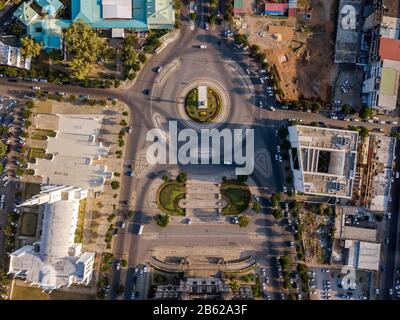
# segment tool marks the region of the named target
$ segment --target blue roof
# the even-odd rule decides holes
[[[40,7],[44,8],[49,6],[53,8],[55,12],[59,12],[57,11],[64,5],[59,1],[61,0],[35,0],[35,1]]]
[[[71,15],[73,23],[80,20],[90,25],[94,28],[108,29],[113,28],[117,28],[136,29],[139,31],[148,29],[146,18],[146,0],[133,0],[133,11],[132,13],[133,19],[102,19],[102,9],[101,0],[72,0],[71,7]]]

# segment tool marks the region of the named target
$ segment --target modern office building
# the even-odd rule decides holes
[[[27,34],[38,42],[42,43],[45,49],[62,49],[62,30],[69,27],[71,23],[81,21],[90,25],[91,27],[101,29],[110,29],[114,35],[124,35],[120,30],[128,29],[136,31],[146,31],[154,29],[170,29],[174,28],[175,22],[175,15],[172,0],[71,0],[71,7],[68,13],[63,12],[64,5],[58,0],[31,0],[22,2],[18,9],[14,12],[14,16],[26,27]]]
[[[78,220],[80,201],[86,198],[88,191],[83,189],[66,186],[47,185],[42,188],[41,193],[22,203],[21,206],[40,206],[43,213],[42,233],[39,241],[32,245],[26,245],[10,254],[9,273],[16,278],[21,278],[32,285],[40,287],[45,291],[49,292],[62,287],[68,287],[74,284],[88,285],[92,278],[93,269],[95,256],[95,252],[82,252],[82,243],[75,243],[74,239]]]
[[[342,198],[351,198],[357,160],[358,132],[352,131],[326,128],[297,125],[288,127],[291,149],[289,150],[290,158],[290,162],[293,173],[295,191],[309,194]]]

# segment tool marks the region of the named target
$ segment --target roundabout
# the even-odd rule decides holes
[[[229,95],[223,86],[215,80],[205,79],[194,79],[179,92],[177,96],[177,109],[180,118],[186,126],[197,130],[204,129],[210,129],[219,127],[228,118],[230,109],[230,102]],[[206,104],[201,105],[202,102],[199,96],[201,89],[207,93],[202,95],[206,97]]]

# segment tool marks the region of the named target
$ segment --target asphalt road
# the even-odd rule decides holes
[[[130,114],[133,133],[128,136],[127,147],[125,153],[125,165],[134,165],[146,147],[145,136],[148,130],[157,126],[153,116],[156,112],[166,119],[178,119],[175,104],[177,91],[187,82],[194,78],[211,77],[222,84],[230,94],[231,110],[226,126],[231,128],[244,125],[255,130],[255,149],[267,149],[273,157],[276,149],[276,140],[273,132],[287,119],[301,119],[303,123],[316,122],[323,122],[328,125],[342,127],[357,123],[328,119],[326,115],[278,109],[274,112],[257,106],[259,100],[263,101],[264,105],[277,105],[273,97],[265,96],[265,90],[260,83],[257,66],[248,55],[233,47],[231,42],[224,40],[221,36],[224,26],[218,26],[213,30],[206,31],[201,26],[202,16],[200,16],[194,31],[189,30],[188,22],[183,22],[179,38],[161,53],[151,58],[141,71],[137,80],[133,86],[125,90],[119,89],[91,89],[74,86],[63,86],[47,83],[41,83],[42,90],[59,91],[77,95],[89,93],[91,97],[117,98],[127,104],[131,110]],[[148,231],[161,234],[161,230],[150,221],[154,212],[149,212],[150,208],[147,201],[153,178],[159,173],[165,170],[183,170],[189,173],[200,170],[206,174],[214,174],[227,169],[223,164],[205,167],[198,167],[158,166],[152,168],[152,173],[138,178],[123,176],[120,191],[121,209],[130,208],[135,210],[134,223],[145,224],[144,236]],[[132,224],[114,238],[113,252],[116,259],[125,258],[129,263],[125,285],[127,289],[124,298],[129,299],[135,277],[131,268],[142,262],[147,252],[161,243],[175,245],[188,236],[188,232],[178,227],[163,231],[163,239],[150,241],[130,232]],[[281,245],[290,235],[281,231],[284,229],[274,224],[266,217],[261,217],[258,232],[264,236],[255,246],[268,254],[264,264],[272,275],[271,257],[281,252]],[[259,187],[267,188],[268,192],[281,191],[283,182],[282,166],[272,160],[273,176],[268,178],[255,173],[252,178]],[[156,83],[157,74],[154,70],[159,66],[165,66],[178,58],[182,66],[161,86]],[[10,95],[19,96],[25,91],[30,91],[31,83],[24,82],[10,83],[3,79],[0,83],[0,93],[5,92]],[[115,290],[119,285],[121,278],[121,271],[114,270],[111,279],[110,299],[115,299]],[[393,253],[391,246],[396,243],[397,225],[397,216],[393,215],[390,237],[394,238],[389,245],[389,250]],[[197,230],[193,229],[189,233],[197,234],[193,246],[208,238],[210,234],[204,235],[204,227]],[[222,244],[227,239],[244,237],[230,227],[224,231],[226,239],[219,240]],[[392,127],[388,125],[362,123],[370,129],[383,127],[387,132]],[[242,83],[248,77],[244,71],[247,67],[251,71],[249,86],[251,94]],[[240,66],[237,71],[227,71],[226,66],[230,62]],[[200,50],[197,46],[202,43],[208,44],[207,50]],[[392,275],[386,271],[387,285],[393,280]],[[143,94],[144,90],[151,90],[151,95]],[[215,233],[220,233],[220,229],[216,228]],[[399,210],[397,202],[395,212]],[[276,246],[269,244],[278,242]]]
[[[388,224],[386,235],[389,240],[389,244],[383,244],[384,248],[384,256],[383,261],[380,262],[384,269],[381,273],[381,282],[379,299],[385,300],[394,298],[395,292],[392,298],[389,294],[389,289],[392,288],[394,292],[395,279],[400,278],[400,274],[395,271],[400,268],[400,261],[399,257],[400,243],[399,244],[400,236],[400,221],[399,217],[400,211],[400,201],[399,192],[400,190],[399,179],[395,179],[395,181],[392,185],[392,191],[391,220],[386,221]],[[399,143],[396,144],[396,170],[399,171],[400,157]]]

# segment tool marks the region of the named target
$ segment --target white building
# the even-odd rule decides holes
[[[98,139],[103,116],[99,115],[54,115],[50,121],[54,121],[54,128],[46,127],[49,122],[49,115],[38,115],[36,118],[36,127],[42,129],[55,129],[56,133],[56,137],[49,137],[47,141],[46,153],[52,155],[51,160],[38,158],[35,163],[29,163],[28,168],[34,170],[34,174],[42,177],[42,182],[47,184],[66,185],[75,186],[80,188],[92,190],[96,192],[103,190],[106,179],[113,179],[113,173],[109,171],[106,165],[96,164],[96,161],[108,156],[109,151],[109,147],[104,146]]]
[[[30,206],[41,205],[43,213],[42,235],[40,240],[33,245],[27,245],[10,254],[10,258],[9,273],[16,277],[24,279],[32,285],[39,286],[45,291],[51,291],[65,286],[68,287],[74,284],[88,285],[92,278],[95,256],[95,252],[82,252],[82,244],[74,242],[78,219],[80,200],[87,198],[88,191],[83,189],[66,186],[47,185],[43,187],[41,193],[24,202],[21,206]]]
[[[289,135],[289,141],[291,145],[291,150],[289,150],[291,167],[293,172],[294,184],[296,191],[308,194],[337,197],[342,198],[351,198],[357,160],[358,133],[353,131],[325,128],[298,125],[288,127]]]
[[[0,65],[5,65],[13,67],[21,68],[29,70],[31,66],[31,59],[29,56],[26,60],[22,55],[19,48],[7,45],[0,41]]]

